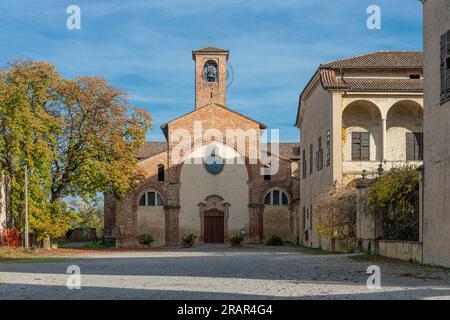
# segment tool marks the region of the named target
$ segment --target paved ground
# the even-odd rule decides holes
[[[369,290],[366,285],[367,278],[366,271],[371,262],[356,261],[345,255],[310,255],[291,248],[266,248],[232,249],[225,247],[205,247],[194,249],[179,249],[156,252],[124,252],[82,255],[66,260],[52,262],[0,263],[0,299],[450,299],[450,272],[445,270],[402,263],[380,262],[382,287],[380,290]],[[68,265],[78,265],[82,273],[80,290],[70,290],[65,286],[69,276],[66,272]]]

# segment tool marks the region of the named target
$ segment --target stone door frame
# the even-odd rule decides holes
[[[200,221],[200,228],[199,243],[204,244],[205,220],[205,216],[212,212],[218,212],[222,216],[223,214],[224,222],[224,243],[228,243],[229,240],[228,227],[229,210],[230,204],[226,202],[225,203],[223,198],[217,195],[210,195],[202,202],[198,204],[199,209]]]

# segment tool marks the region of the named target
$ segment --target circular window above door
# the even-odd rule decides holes
[[[213,175],[217,175],[221,173],[223,171],[224,167],[224,161],[221,157],[217,156],[209,156],[205,158],[204,164],[205,170],[209,173]]]

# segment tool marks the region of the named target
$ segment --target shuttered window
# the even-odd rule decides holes
[[[370,134],[367,132],[353,132],[352,135],[352,161],[370,161]]]
[[[307,175],[307,167],[306,154],[306,150],[303,150],[302,153],[302,170],[303,178],[305,179]]]
[[[322,139],[323,138],[319,137],[318,142],[318,146],[317,161],[317,170],[320,171],[323,169],[323,160],[324,162],[323,156],[323,152]]]
[[[407,133],[406,136],[406,160],[409,161],[422,161],[423,159],[423,133]]]
[[[441,101],[444,102],[450,99],[450,31],[441,36]]]
[[[313,172],[313,162],[314,164],[313,160],[314,156],[313,151],[313,144],[311,144],[310,147],[310,172],[311,176]]]

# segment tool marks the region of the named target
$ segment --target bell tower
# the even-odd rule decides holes
[[[195,93],[196,99],[195,104],[195,108],[198,109],[211,103],[215,103],[226,106],[226,95],[227,67],[227,62],[229,54],[228,50],[221,49],[213,47],[207,47],[199,49],[193,51],[192,55],[195,62]]]

